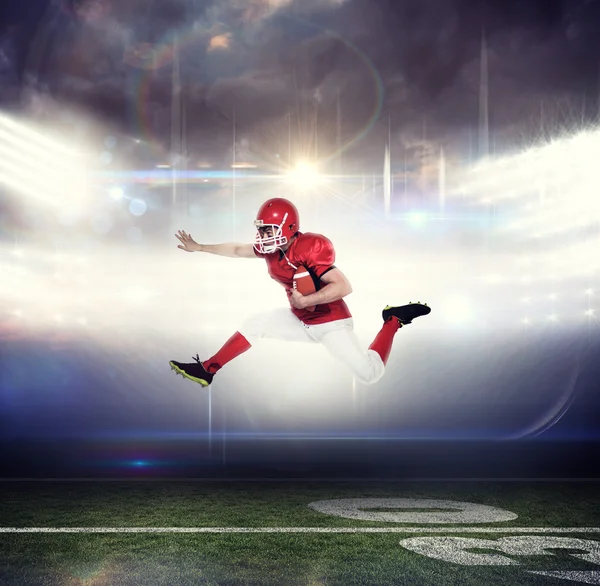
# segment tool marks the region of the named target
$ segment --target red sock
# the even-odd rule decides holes
[[[219,370],[226,364],[238,356],[250,349],[251,345],[241,333],[236,332],[229,338],[218,352],[211,358],[202,363],[204,368],[211,373],[215,373]]]
[[[369,349],[373,350],[379,354],[384,364],[386,364],[392,347],[393,339],[395,334],[402,325],[399,320],[395,318],[392,318],[385,322],[379,333],[376,336]]]

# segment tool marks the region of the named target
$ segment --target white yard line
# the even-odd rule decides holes
[[[435,527],[0,527],[0,533],[43,533],[48,534],[57,533],[180,533],[184,534],[197,533],[219,534],[232,533],[236,534],[269,533],[364,533],[427,534],[432,533],[455,534],[475,533],[518,534],[545,534],[600,533],[600,527],[479,527],[475,526],[457,527],[440,527]]]

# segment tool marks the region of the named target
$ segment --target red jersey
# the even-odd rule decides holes
[[[323,275],[334,268],[335,252],[330,240],[319,234],[298,232],[296,237],[285,252],[278,250],[269,254],[262,254],[254,249],[256,255],[265,259],[270,276],[287,290],[293,289],[293,276],[301,264],[307,269],[313,278],[318,290],[324,286],[320,280]],[[291,306],[292,312],[303,322],[310,325],[325,323],[352,317],[346,303],[341,299],[334,302],[318,305],[313,312]]]

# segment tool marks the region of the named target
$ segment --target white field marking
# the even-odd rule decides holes
[[[544,576],[547,576],[552,578],[590,584],[600,585],[600,571],[529,571],[528,573]]]
[[[214,534],[237,533],[245,533],[249,534],[258,533],[291,533],[356,534],[362,533],[385,534],[466,534],[470,533],[481,534],[487,533],[498,534],[561,534],[600,533],[600,527],[482,527],[478,526],[462,527],[450,527],[443,527],[0,527],[0,533],[151,533],[210,533]]]
[[[368,521],[377,521],[418,524],[456,524],[495,523],[515,520],[519,515],[504,509],[475,503],[435,499],[393,498],[350,498],[342,499],[321,500],[309,503],[308,507],[319,512],[340,517]],[[368,509],[399,509],[391,512],[379,512]],[[431,512],[414,511],[414,509],[438,509]]]
[[[490,539],[455,537],[418,537],[401,540],[400,545],[404,548],[427,557],[464,566],[518,566],[521,562],[506,556],[553,556],[552,549],[573,550],[580,550],[586,553],[569,553],[570,556],[593,564],[600,565],[600,541],[568,537],[529,535],[522,535]],[[473,553],[472,549],[482,549],[495,551],[499,553]]]

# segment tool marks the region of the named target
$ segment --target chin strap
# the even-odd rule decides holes
[[[291,262],[283,250],[280,249],[288,264],[290,266],[296,270],[299,268],[292,263]]]

